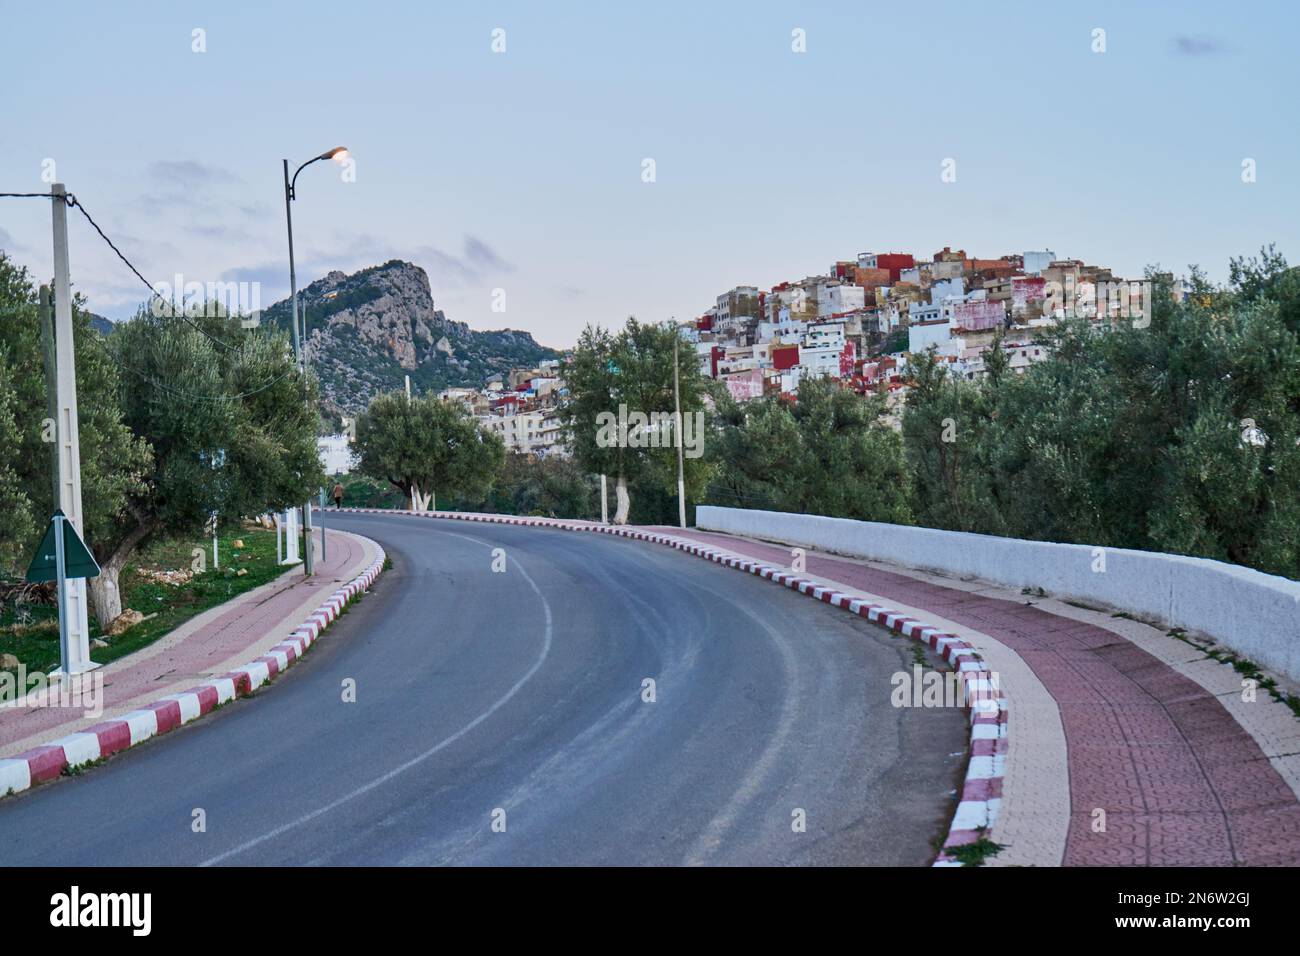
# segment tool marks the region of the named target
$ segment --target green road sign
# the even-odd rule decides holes
[[[65,560],[65,575],[68,579],[97,577],[101,569],[71,523],[65,519],[61,521],[57,520],[64,517],[62,510],[57,510],[27,571],[26,582],[37,583],[55,580],[57,576],[56,541],[55,536],[57,526],[61,524],[63,529]]]

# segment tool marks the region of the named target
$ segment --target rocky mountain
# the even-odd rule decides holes
[[[450,386],[480,387],[490,375],[558,356],[559,352],[538,344],[528,332],[512,330],[476,331],[464,323],[450,320],[435,307],[428,277],[422,268],[399,259],[348,275],[336,270],[299,291],[299,304],[306,312],[308,361],[320,379],[323,403],[328,412],[352,414],[364,409],[371,397],[379,392],[402,388],[407,373],[419,392],[437,391]],[[287,298],[262,311],[262,323],[273,322],[288,331],[292,306]]]

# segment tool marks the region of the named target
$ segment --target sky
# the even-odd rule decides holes
[[[1044,247],[1133,277],[1151,263],[1180,272],[1196,263],[1221,282],[1229,260],[1273,241],[1292,263],[1300,259],[1300,129],[1292,102],[1300,70],[1293,48],[1300,12],[1296,3],[762,3],[383,3],[0,2],[0,192],[47,190],[51,167],[150,282],[256,280],[264,306],[288,294],[288,264],[281,159],[296,165],[338,144],[349,147],[355,167],[318,163],[301,173],[293,214],[300,286],[326,273],[406,258],[428,270],[437,307],[478,329],[516,327],[557,348],[571,345],[584,325],[698,316],[732,285],[773,286],[868,251],[931,254],[947,245],[985,258]],[[72,278],[95,312],[126,318],[148,293],[74,212],[70,223]],[[0,248],[44,282],[52,272],[49,204],[41,200],[0,199]],[[1254,182],[1242,182],[1245,161],[1253,160]]]

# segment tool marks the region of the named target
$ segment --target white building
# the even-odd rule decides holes
[[[803,348],[813,348],[832,347],[842,350],[845,343],[844,323],[840,321],[833,322],[820,322],[809,325],[805,333],[803,343]]]
[[[1027,251],[1023,253],[1023,271],[1025,275],[1038,275],[1056,259],[1056,252],[1049,250],[1042,251]]]
[[[840,362],[845,345],[844,322],[826,322],[809,325],[800,348],[799,363],[804,375],[840,377]]]
[[[348,435],[333,435],[331,436],[320,436],[317,441],[318,455],[324,471],[331,476],[349,474],[354,463],[353,449]]]
[[[549,454],[567,456],[570,452],[564,442],[563,428],[556,408],[548,408],[528,411],[478,416],[478,420],[484,428],[500,436],[508,452],[537,455],[543,457]]]
[[[933,346],[942,353],[952,350],[951,328],[948,321],[937,316],[938,306],[925,307],[936,310],[935,318],[918,322],[914,318],[908,328],[908,351],[912,353],[920,353]]]
[[[937,302],[927,303],[913,302],[908,305],[909,325],[931,324],[940,321],[942,313],[942,306]]]
[[[820,287],[818,301],[818,317],[822,318],[864,308],[866,303],[866,290],[860,285],[833,284]]]
[[[483,426],[501,437],[508,452],[532,453],[541,442],[542,413],[538,412],[519,413],[487,416],[482,420]]]
[[[788,319],[781,321],[766,321],[760,322],[757,328],[757,337],[760,342],[771,342],[775,337],[787,342],[801,340],[808,327],[806,322]]]

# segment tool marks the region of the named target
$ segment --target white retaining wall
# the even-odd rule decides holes
[[[1043,542],[862,521],[766,511],[700,506],[697,510],[697,527],[923,569],[931,569],[962,577],[973,577],[1014,588],[1039,587],[1055,596],[1102,605],[1211,636],[1260,665],[1300,682],[1300,582],[1216,561],[1160,553]],[[1096,560],[1104,554],[1105,572],[1093,571]]]

